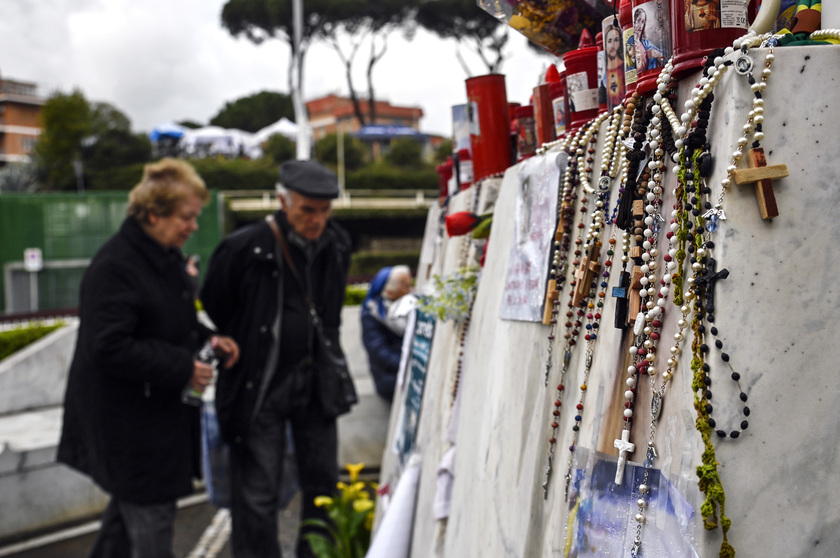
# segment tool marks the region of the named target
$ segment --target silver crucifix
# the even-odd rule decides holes
[[[621,485],[623,482],[624,471],[626,463],[626,453],[634,451],[635,445],[629,441],[630,432],[627,428],[622,431],[621,439],[614,440],[614,445],[619,451],[615,480],[615,485]]]

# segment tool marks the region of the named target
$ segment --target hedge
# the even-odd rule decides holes
[[[52,325],[35,324],[0,332],[0,361],[1,361],[27,346],[65,325],[64,323],[59,322]]]
[[[193,165],[204,180],[208,188],[222,190],[261,190],[274,191],[277,180],[278,165],[267,157],[257,160],[215,158],[208,157],[200,159],[186,159]],[[438,190],[438,175],[433,168],[411,170],[377,163],[366,166],[356,171],[348,171],[345,176],[345,188],[349,190],[357,189],[370,190]],[[101,170],[85,169],[85,188],[92,191],[111,190],[130,190],[141,180],[144,163]]]
[[[355,285],[349,285],[346,287],[344,304],[347,306],[351,306],[360,305],[363,301],[367,293],[368,288],[368,284],[357,284]]]
[[[223,159],[206,158],[189,160],[204,180],[208,188],[222,190],[263,190],[274,191],[277,180],[277,165],[266,158],[254,161],[239,159]]]
[[[360,189],[372,189],[376,190],[387,189],[422,190],[438,190],[438,175],[434,169],[420,170],[409,170],[380,165],[372,165],[346,175],[345,186],[347,190]]]
[[[352,277],[371,277],[382,268],[387,266],[406,265],[415,273],[419,259],[420,251],[389,251],[385,252],[371,251],[352,253],[349,275]]]

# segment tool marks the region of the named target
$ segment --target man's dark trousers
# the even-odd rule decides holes
[[[231,447],[231,482],[232,546],[233,558],[281,558],[278,539],[278,497],[286,443],[286,420],[290,420],[302,495],[302,520],[315,518],[327,520],[326,512],[314,505],[315,496],[335,495],[338,478],[337,455],[337,430],[335,418],[324,417],[316,397],[311,398],[307,406],[288,416],[288,401],[278,388],[269,391],[261,409],[252,423],[242,447]],[[302,558],[312,556],[308,543],[298,534],[297,557]]]

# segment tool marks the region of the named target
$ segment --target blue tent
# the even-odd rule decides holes
[[[155,142],[162,137],[166,137],[174,139],[178,139],[182,137],[187,128],[172,122],[169,122],[156,127],[148,134],[151,141]]]

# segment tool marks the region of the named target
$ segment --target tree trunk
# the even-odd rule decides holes
[[[375,32],[371,34],[371,53],[367,69],[367,81],[369,97],[369,120],[371,124],[376,124],[376,107],[375,94],[372,77],[375,64],[383,57],[387,49],[387,44],[386,35],[382,35],[383,44],[381,49],[377,54],[375,47],[375,43],[378,33]]]
[[[353,82],[352,73],[352,65],[361,42],[354,41],[351,48],[349,56],[345,56],[344,52],[339,44],[337,39],[333,38],[332,45],[338,54],[345,67],[345,72],[350,98],[352,102],[355,116],[361,128],[366,125],[365,117],[361,109],[361,102]]]

